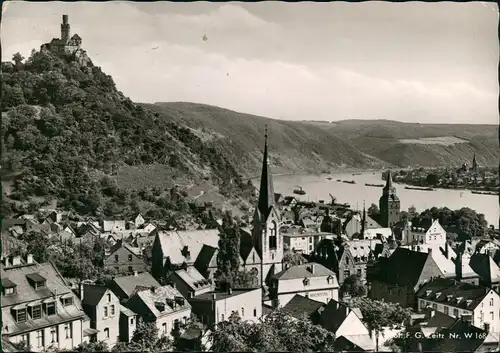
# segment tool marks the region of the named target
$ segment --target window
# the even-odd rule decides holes
[[[104,318],[107,318],[108,316],[108,308],[106,305],[104,308]]]
[[[360,277],[362,276],[362,269],[358,268],[360,269],[357,269],[357,276]]]
[[[255,253],[252,253],[252,262],[255,263]]]
[[[71,297],[66,297],[68,298],[63,298],[63,306],[69,306],[73,304],[73,298]]]
[[[490,313],[490,317],[491,321],[494,321],[494,313],[492,310]]]
[[[168,324],[164,323],[162,325],[162,330],[163,334],[166,334],[167,332],[167,325]]]
[[[254,308],[253,313],[254,317],[257,317],[257,310],[258,309]]]
[[[115,314],[115,307],[116,306],[112,305],[110,307],[111,316],[114,316]]]
[[[31,345],[30,344],[29,336],[30,337],[29,333],[28,332],[27,334],[25,334],[21,335],[21,341],[25,343],[26,343],[27,346]]]
[[[56,306],[54,302],[51,302],[46,304],[46,313],[48,316],[55,315],[56,313]]]
[[[173,325],[174,329],[178,329],[179,327],[179,319],[175,319]]]
[[[221,314],[221,321],[224,321],[224,314]]]
[[[15,294],[16,290],[15,292],[15,287],[10,287],[12,288],[5,288],[5,294],[6,296]]]
[[[66,339],[68,339],[72,338],[72,323],[67,323],[64,328],[65,330]]]
[[[303,281],[303,285],[306,286],[308,286],[310,282],[308,278],[305,278]]]
[[[309,237],[309,243],[312,243],[313,242],[313,238],[311,237]]]
[[[128,256],[128,261],[131,262],[133,261],[133,258],[131,254],[129,255]]]
[[[37,347],[43,347],[44,345],[44,339],[43,330],[39,330],[36,332],[37,342]]]
[[[454,309],[453,311],[453,315],[454,317],[458,317],[459,316],[459,312],[458,309]]]
[[[444,306],[444,314],[449,315],[449,307],[448,306]]]
[[[114,258],[115,262],[119,262],[119,255],[114,255]]]
[[[104,335],[106,339],[109,338],[109,328],[105,328],[104,331]]]
[[[432,307],[435,311],[437,308],[437,304],[435,303],[434,304],[433,302]]]
[[[55,327],[51,327],[50,331],[51,337],[51,343],[55,343],[58,342],[58,333],[57,326]]]
[[[20,323],[25,322],[27,318],[27,315],[25,307],[24,309],[17,310],[17,322]]]
[[[128,270],[129,272],[133,272],[133,267],[132,266],[128,266]]]
[[[490,306],[494,306],[494,300],[492,297],[490,300]]]
[[[130,320],[130,324],[133,325],[134,323],[134,318],[131,318]]]
[[[349,257],[346,257],[345,260],[346,265],[349,265]]]
[[[37,306],[33,306],[31,310],[32,310],[32,319],[35,320],[40,319],[42,316],[42,310],[41,305],[35,305]]]
[[[244,309],[242,306],[241,311],[241,315],[243,318],[244,314]]]
[[[344,270],[344,279],[348,278],[349,276],[350,278],[350,271],[348,270]]]
[[[107,295],[107,301],[108,303],[111,302],[111,295],[109,292]]]

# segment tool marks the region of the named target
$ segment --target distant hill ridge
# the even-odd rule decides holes
[[[351,119],[332,122],[324,121],[291,121],[272,119],[233,111],[209,105],[185,102],[145,104],[142,105],[158,113],[165,119],[175,121],[190,128],[195,133],[221,146],[227,153],[227,157],[241,173],[254,175],[260,167],[260,151],[263,141],[264,126],[268,125],[270,136],[270,157],[276,173],[305,172],[319,172],[343,168],[374,168],[392,166],[404,167],[411,166],[459,166],[465,162],[470,163],[474,152],[480,165],[493,166],[498,165],[498,131],[496,125],[450,124],[430,124],[408,123],[386,120],[357,120]]]

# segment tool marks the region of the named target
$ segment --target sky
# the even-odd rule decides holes
[[[301,120],[386,119],[407,122],[430,123],[498,123],[498,66],[499,56],[497,4],[476,2],[462,3],[445,2],[429,3],[416,2],[396,3],[372,1],[361,3],[332,2],[328,3],[299,2],[295,3],[266,2],[262,3],[182,3],[160,2],[143,3],[125,2],[51,2],[38,3],[22,2],[4,2],[1,29],[2,61],[10,60],[16,51],[28,57],[32,49],[59,36],[62,14],[68,14],[72,34],[77,33],[83,38],[83,46],[94,63],[113,77],[119,90],[136,102],[159,102],[186,101],[214,105],[237,111],[279,119]]]

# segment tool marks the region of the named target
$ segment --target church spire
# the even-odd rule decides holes
[[[365,200],[363,200],[363,212],[362,217],[361,234],[363,240],[365,236],[366,220],[366,215]]]
[[[268,217],[271,207],[275,205],[275,199],[274,190],[271,172],[269,162],[267,141],[268,137],[267,130],[267,124],[265,130],[265,140],[263,158],[263,163],[262,170],[259,193],[258,208],[260,213],[266,218]]]
[[[391,169],[389,169],[387,173],[386,184],[384,188],[383,189],[383,193],[386,194],[391,192],[395,192],[395,187],[393,186],[392,173]]]

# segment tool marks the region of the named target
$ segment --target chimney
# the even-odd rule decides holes
[[[155,293],[156,289],[156,287],[155,286],[151,286],[150,289],[152,293]]]
[[[462,254],[460,250],[458,250],[455,262],[455,268],[456,280],[459,281],[462,279]]]
[[[315,268],[314,264],[311,264],[310,269],[310,271],[313,275],[315,272]]]
[[[138,272],[136,271],[134,271],[133,274],[134,277],[138,277]]]
[[[17,266],[21,265],[21,256],[14,256],[12,259],[12,266]]]
[[[29,264],[33,264],[34,262],[33,256],[32,254],[28,254],[26,259],[26,263]]]
[[[84,284],[80,281],[78,285],[79,297],[80,300],[82,301],[84,298]]]

